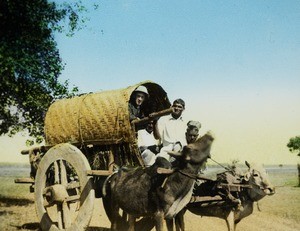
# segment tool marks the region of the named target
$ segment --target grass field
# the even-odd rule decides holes
[[[282,171],[269,172],[271,182],[276,186],[276,194],[272,196],[263,198],[259,204],[261,211],[260,213],[256,207],[253,214],[241,221],[236,230],[242,231],[259,230],[263,231],[267,230],[278,231],[293,231],[300,230],[300,187],[294,187],[298,184],[296,171],[290,172]],[[14,184],[14,179],[18,177],[28,177],[29,173],[29,165],[14,165],[0,164],[0,230],[37,230],[39,226],[35,211],[33,194],[29,192],[29,185]],[[187,231],[216,230],[216,231],[227,230],[224,220],[214,218],[200,217],[187,212],[186,217],[186,221]],[[110,224],[102,208],[101,200],[97,199],[95,203],[94,211],[89,230],[95,230],[99,231],[108,230]]]

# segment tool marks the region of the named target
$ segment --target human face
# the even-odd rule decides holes
[[[172,105],[173,111],[173,113],[172,114],[174,118],[179,118],[182,114],[183,110],[184,112],[184,108],[181,104],[177,103],[175,103]]]
[[[198,134],[198,129],[194,129],[196,128],[193,129],[186,132],[186,140],[188,144],[193,143],[195,142],[198,137],[199,133]]]
[[[141,106],[145,99],[145,94],[140,92],[137,92],[136,95],[136,105]]]
[[[149,122],[147,125],[146,129],[150,134],[153,130],[153,122]]]

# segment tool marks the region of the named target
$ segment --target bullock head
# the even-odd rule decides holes
[[[270,183],[267,172],[266,171],[261,165],[256,164],[252,164],[250,165],[246,160],[245,163],[249,169],[248,170],[245,174],[244,176],[244,180],[250,184],[251,188],[250,190],[249,188],[249,194],[250,198],[254,201],[257,201],[267,195],[272,195],[275,193],[275,189],[273,185]]]
[[[199,138],[193,143],[187,145],[183,147],[183,149],[180,153],[169,152],[169,154],[177,159],[180,163],[184,164],[188,163],[194,165],[202,165],[210,156],[210,150],[212,143],[214,139],[212,135],[208,133],[203,136]]]

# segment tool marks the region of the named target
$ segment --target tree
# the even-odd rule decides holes
[[[296,155],[300,156],[300,136],[295,136],[297,137],[290,138],[289,143],[288,141],[287,147],[289,148],[290,152],[298,152],[298,154]]]
[[[288,141],[287,147],[289,148],[290,152],[298,152],[298,154],[296,155],[300,156],[300,136],[295,136],[297,137],[290,138],[289,143]],[[298,164],[298,185],[300,188],[300,164]]]
[[[80,23],[85,21],[79,17],[80,13],[86,10],[82,5],[80,1],[76,1],[71,4],[64,3],[61,5],[45,0],[0,0],[0,79],[0,135],[5,134],[13,135],[20,131],[27,130],[30,136],[35,137],[37,142],[41,142],[43,134],[44,115],[49,106],[54,100],[65,97],[70,97],[77,93],[78,89],[74,87],[70,89],[68,80],[63,83],[59,82],[58,78],[64,67],[54,37],[54,32],[66,32],[70,36],[80,27]],[[67,20],[68,30],[62,23]]]

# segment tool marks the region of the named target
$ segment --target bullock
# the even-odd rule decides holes
[[[157,174],[158,167],[170,168],[163,158],[157,158],[156,162],[153,166],[146,168],[139,168],[132,170],[126,171],[122,169],[108,178],[103,187],[103,191],[104,195],[103,199],[104,205],[109,213],[107,214],[111,222],[111,230],[117,230],[117,226],[122,219],[119,213],[119,208],[129,215],[129,230],[134,231],[135,220],[139,217],[149,217],[154,218],[156,230],[159,231],[166,229],[164,219],[172,219],[190,200],[196,176],[200,168],[210,156],[210,148],[214,138],[209,134],[205,134],[194,143],[185,146],[180,154],[170,153],[177,161],[176,169],[170,174]]]
[[[218,201],[221,203],[219,203],[216,201],[210,203],[201,201],[201,195],[199,201],[190,203],[177,215],[175,219],[175,223],[176,231],[184,231],[184,221],[183,217],[187,208],[191,212],[197,215],[204,216],[217,217],[225,220],[227,225],[228,231],[235,231],[237,224],[244,218],[252,214],[253,210],[254,202],[258,201],[267,195],[273,195],[275,192],[274,186],[270,183],[266,170],[260,165],[254,164],[249,164],[246,160],[245,164],[246,163],[248,170],[242,177],[241,187],[240,191],[236,195],[241,202],[241,206],[238,206],[229,200]],[[202,191],[212,191],[211,183],[218,184],[218,182],[205,182],[202,187],[206,185],[211,185]]]

